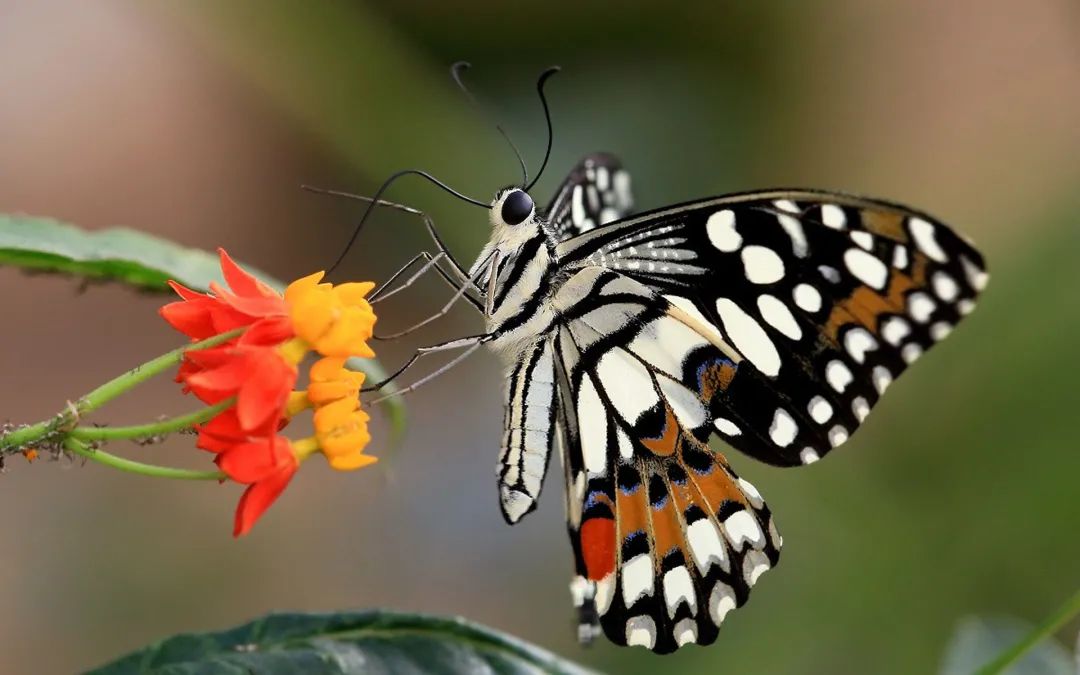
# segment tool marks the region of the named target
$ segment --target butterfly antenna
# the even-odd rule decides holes
[[[553,130],[549,107],[544,90],[545,83],[551,76],[557,73],[562,69],[558,66],[552,66],[543,72],[539,77],[537,83],[537,91],[542,104],[546,121],[548,134],[547,145],[543,161],[539,170],[533,181],[523,188],[528,193],[538,181],[546,168],[549,160],[553,142]]]
[[[458,61],[451,66],[451,75],[457,85],[465,95],[473,106],[478,110],[483,110],[475,97],[463,82],[462,73],[472,67],[470,62],[464,61]],[[529,182],[529,176],[525,160],[519,150],[501,124],[495,123],[494,126],[510,147],[518,161],[523,174],[522,187]]]
[[[351,247],[355,242],[362,228],[383,194],[396,180],[404,176],[413,175],[421,177],[460,200],[486,209],[491,208],[489,204],[469,197],[455,190],[425,171],[414,169],[407,169],[397,172],[388,177],[376,191],[370,201],[360,220],[357,224],[345,247],[335,262],[328,268],[327,273],[331,273],[341,264]]]

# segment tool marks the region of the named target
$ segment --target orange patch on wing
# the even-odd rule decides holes
[[[867,286],[861,286],[855,289],[851,295],[835,304],[824,326],[824,333],[835,342],[841,328],[852,323],[862,325],[873,332],[877,330],[879,316],[884,313],[902,314],[905,308],[907,291],[925,286],[927,260],[923,255],[914,254],[912,259],[910,276],[898,270],[891,270],[887,288],[883,294]]]
[[[726,501],[734,501],[746,506],[746,502],[743,494],[727,473],[716,466],[710,473],[702,475],[688,469],[691,480],[697,487],[702,497],[706,502],[709,508],[703,509],[709,512],[715,512]]]
[[[678,548],[682,553],[684,558],[688,557],[684,545],[684,539],[681,522],[677,513],[675,501],[670,496],[659,509],[652,509],[652,521],[655,545],[655,551],[657,559],[661,559],[673,549]]]
[[[585,563],[588,579],[597,581],[602,579],[614,570],[616,561],[615,551],[616,543],[615,521],[608,518],[593,518],[586,521],[581,527],[580,536],[582,553]]]
[[[871,233],[900,242],[906,243],[909,239],[908,235],[903,226],[904,217],[902,213],[864,209],[859,212],[864,226]]]
[[[736,367],[730,363],[726,362],[716,362],[706,368],[701,377],[700,384],[701,389],[700,394],[701,398],[707,402],[711,400],[717,392],[726,390],[736,374]]]
[[[665,457],[672,455],[675,451],[677,442],[680,434],[680,429],[673,412],[670,406],[665,406],[666,417],[662,436],[657,439],[640,439],[640,442],[649,450],[657,455]]]
[[[648,533],[650,521],[646,487],[640,484],[632,493],[625,492],[621,489],[616,488],[616,500],[618,535],[620,539],[639,531]],[[629,470],[625,466],[619,470]]]

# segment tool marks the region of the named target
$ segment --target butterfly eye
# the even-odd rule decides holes
[[[517,225],[523,222],[532,214],[534,207],[534,203],[530,196],[525,192],[521,190],[514,190],[507,195],[502,204],[501,213],[502,220],[509,225]]]

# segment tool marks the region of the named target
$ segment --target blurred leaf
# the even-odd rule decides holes
[[[206,291],[211,281],[222,281],[217,255],[199,249],[187,248],[173,242],[131,229],[114,228],[91,232],[48,218],[0,214],[0,264],[102,280],[114,280],[148,291],[170,291],[166,281],[173,279],[193,289]],[[403,433],[405,422],[404,404],[400,397],[392,397],[383,403],[396,437]],[[350,368],[362,371],[375,381],[385,380],[386,373],[376,361],[371,359],[353,359],[347,364]],[[250,271],[279,291],[285,287],[284,283],[245,265]],[[384,391],[388,393],[397,390],[391,383]]]
[[[941,675],[972,675],[1016,645],[1033,631],[1034,627],[1029,623],[1018,619],[1005,617],[970,617],[961,622],[949,643],[942,666]],[[1074,675],[1076,671],[1068,651],[1052,640],[1043,640],[1002,672],[1011,675]]]
[[[442,673],[446,674],[486,672],[511,675],[521,673],[585,674],[591,672],[524,641],[460,619],[374,611],[354,613],[318,614],[272,614],[236,628],[220,632],[176,635],[92,671],[91,675],[173,674],[216,673],[228,675],[303,673],[311,675]]]
[[[90,232],[51,219],[0,214],[0,264],[70,274],[94,279],[115,280],[147,290],[168,291],[167,280],[174,279],[193,288],[205,289],[210,280],[220,280],[217,256],[204,251],[182,247],[174,243],[134,230],[119,228]]]

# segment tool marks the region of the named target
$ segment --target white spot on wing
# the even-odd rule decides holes
[[[947,272],[939,271],[932,276],[932,283],[935,294],[941,299],[946,302],[952,302],[959,294],[959,287],[954,279]]]
[[[728,585],[721,581],[717,581],[710,595],[709,606],[710,617],[715,625],[720,626],[727,614],[737,606],[733,589]]]
[[[839,230],[844,228],[846,223],[846,218],[844,212],[841,207],[831,204],[822,204],[821,209],[822,223],[831,228]]]
[[[847,429],[842,426],[838,425],[832,428],[828,433],[828,438],[832,447],[836,447],[846,441],[849,437]]]
[[[735,252],[742,244],[742,238],[735,229],[735,213],[729,209],[724,209],[713,214],[709,217],[706,226],[706,230],[711,243],[719,250],[723,252]]]
[[[771,249],[763,246],[752,245],[743,248],[741,255],[747,279],[756,284],[771,284],[783,278],[784,272],[784,264],[779,255]]]
[[[866,352],[877,349],[878,343],[868,331],[860,327],[855,327],[846,331],[844,335],[844,344],[847,351],[857,363],[864,363],[866,358]]]
[[[578,397],[578,421],[585,467],[590,475],[602,475],[606,472],[607,436],[607,414],[590,378],[586,377],[581,380]]]
[[[669,617],[673,618],[678,607],[683,602],[688,603],[692,614],[696,614],[696,596],[690,575],[685,566],[681,565],[666,572],[663,578],[663,589],[665,601],[668,609]]]
[[[899,317],[891,317],[882,324],[882,335],[888,343],[894,346],[899,345],[906,336],[910,334],[910,327],[906,321]]]
[[[753,548],[759,548],[764,545],[764,535],[755,518],[749,511],[743,510],[734,513],[725,520],[723,525],[726,536],[736,551],[742,550],[744,542],[749,542]]]
[[[892,265],[898,269],[903,269],[907,267],[909,260],[908,252],[905,246],[897,244],[894,250]]]
[[[833,409],[831,405],[826,399],[821,396],[815,396],[810,401],[808,405],[808,411],[812,419],[819,424],[823,424],[829,420],[833,414]]]
[[[970,284],[977,291],[982,291],[987,284],[989,276],[984,270],[980,269],[965,256],[961,256],[961,260],[964,270]]]
[[[707,319],[689,299],[683,297],[672,295],[664,295],[663,297],[672,305],[681,310],[695,319],[699,325],[695,327],[706,333],[706,339],[712,339],[718,342],[723,342],[724,338],[711,320]]]
[[[853,377],[851,372],[843,362],[834,359],[827,364],[826,369],[826,379],[830,386],[837,392],[842,393],[852,381]]]
[[[883,394],[892,382],[892,375],[888,369],[881,365],[874,367],[872,374],[872,379],[875,389],[879,395]]]
[[[651,649],[654,647],[656,638],[656,629],[655,624],[652,618],[646,615],[642,615],[628,619],[626,627],[626,644],[632,646],[641,646]]]
[[[910,316],[916,321],[920,323],[926,323],[936,308],[936,303],[930,298],[928,294],[921,292],[915,292],[907,296],[907,310]]]
[[[811,464],[818,461],[820,458],[819,454],[812,448],[806,446],[800,453],[800,458],[803,464]]]
[[[635,556],[627,562],[623,563],[621,572],[622,580],[623,599],[626,607],[631,607],[640,597],[652,595],[654,590],[654,578],[652,560],[647,554],[642,553]]]
[[[880,260],[863,250],[856,248],[852,248],[845,251],[844,258],[845,264],[851,273],[861,282],[877,290],[884,290],[888,276],[888,269]]]
[[[641,415],[659,403],[659,399],[653,386],[652,376],[640,362],[621,349],[612,349],[603,355],[597,364],[597,372],[601,382],[612,383],[604,389],[618,413],[628,422],[635,424]]]
[[[575,185],[572,193],[571,202],[571,217],[574,224],[581,224],[586,218],[583,196],[583,189],[582,185]]]
[[[714,425],[718,431],[727,436],[736,436],[741,434],[741,429],[732,421],[718,416],[714,421]]]
[[[933,324],[930,328],[930,332],[931,338],[937,341],[943,340],[952,330],[952,325],[944,321],[940,321]]]
[[[852,411],[858,421],[863,421],[870,412],[870,408],[866,399],[860,396],[855,398],[852,402]]]
[[[775,376],[779,373],[781,362],[779,354],[775,346],[759,323],[745,312],[736,303],[726,298],[719,298],[716,302],[717,311],[723,323],[723,327],[733,343],[735,348],[759,370],[766,375]]]
[[[797,425],[789,413],[779,408],[775,411],[773,420],[769,430],[771,440],[779,447],[787,447],[795,438],[798,431]]]
[[[772,295],[764,294],[757,298],[758,309],[765,321],[790,339],[797,341],[802,338],[802,331],[795,318],[785,303]]]
[[[699,571],[704,576],[713,564],[719,564],[725,571],[729,569],[725,545],[721,539],[716,526],[710,518],[704,518],[694,522],[687,527],[687,536],[692,555]]]
[[[771,566],[766,555],[760,551],[749,551],[744,559],[743,568],[743,572],[744,578],[748,586],[753,586],[763,573],[769,570]]]
[[[673,635],[676,642],[679,647],[689,644],[696,643],[697,637],[697,626],[693,618],[684,618],[677,623],[673,629]]]
[[[707,412],[698,396],[680,383],[664,378],[659,378],[659,386],[679,423],[689,429],[695,429],[705,424],[708,418]]]
[[[911,217],[908,222],[908,227],[916,244],[920,250],[932,259],[940,263],[946,262],[948,258],[940,246],[936,239],[936,232],[935,228],[932,224],[921,218],[917,217]]]
[[[806,283],[800,283],[794,288],[793,295],[795,303],[803,310],[812,313],[819,311],[822,304],[822,299],[820,294],[816,288]]]
[[[852,231],[850,234],[851,239],[859,246],[865,250],[870,252],[873,248],[873,235],[865,231],[860,230],[856,231]]]
[[[916,343],[910,343],[905,345],[901,350],[901,355],[906,363],[911,364],[920,357],[923,352],[922,347]]]
[[[753,507],[760,510],[764,505],[764,501],[756,487],[744,479],[740,478],[736,481],[740,488],[747,497]]]

